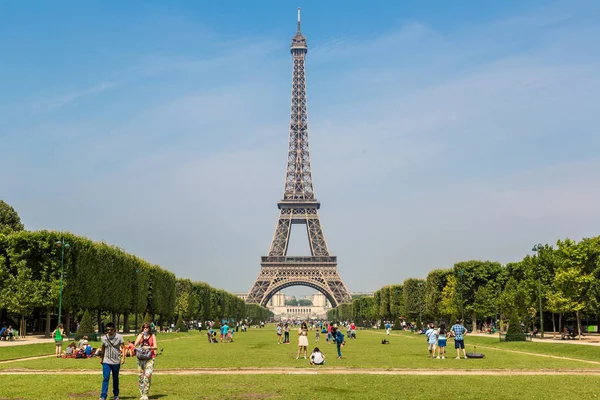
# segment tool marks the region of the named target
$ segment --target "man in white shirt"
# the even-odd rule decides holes
[[[433,323],[429,323],[429,328],[425,333],[428,339],[428,349],[430,354],[430,358],[434,359],[435,351],[437,346],[437,342],[438,334]]]

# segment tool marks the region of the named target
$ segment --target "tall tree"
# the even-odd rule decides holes
[[[14,208],[2,200],[0,200],[0,234],[7,234],[15,232],[22,231],[24,227],[17,212],[14,209]]]
[[[425,280],[423,279],[407,278],[403,284],[403,292],[405,303],[407,317],[412,321],[416,321],[419,328],[422,324],[422,316],[424,309],[424,292]]]
[[[440,306],[442,298],[442,292],[448,280],[452,273],[452,271],[448,269],[447,270],[441,269],[436,269],[429,272],[425,282],[425,313],[428,318],[434,319],[438,319],[443,315],[440,311]]]

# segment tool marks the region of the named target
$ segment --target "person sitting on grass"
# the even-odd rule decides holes
[[[84,342],[87,344],[87,342],[89,339],[89,337],[88,336],[84,336],[78,341],[77,348],[80,349],[85,349]]]
[[[65,356],[66,358],[70,358],[74,357],[77,350],[77,348],[75,342],[73,342],[69,344],[65,351]]]
[[[318,347],[315,347],[312,352],[310,356],[310,365],[324,365],[325,363],[325,356],[320,350]]]
[[[381,344],[390,344],[389,340],[385,339],[382,339]]]
[[[135,348],[134,344],[131,340],[127,340],[127,343],[124,348],[125,356],[126,357],[133,357],[135,354]]]

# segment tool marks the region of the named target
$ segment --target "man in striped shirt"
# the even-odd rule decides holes
[[[453,337],[454,335],[455,347],[457,355],[456,359],[460,359],[460,349],[462,349],[463,355],[465,359],[467,359],[466,352],[464,344],[464,336],[468,333],[465,327],[461,325],[461,320],[457,319],[451,329],[452,335]]]

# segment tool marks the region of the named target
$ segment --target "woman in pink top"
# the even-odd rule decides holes
[[[147,360],[142,360],[138,358],[137,365],[138,363],[139,383],[139,389],[142,396],[140,400],[148,400],[148,393],[150,388],[152,375],[154,366],[154,360],[156,355],[155,350],[157,350],[157,345],[156,336],[151,332],[151,328],[148,323],[144,323],[141,328],[141,332],[137,337],[135,343],[136,348],[140,347],[152,350],[151,351],[151,358]]]

